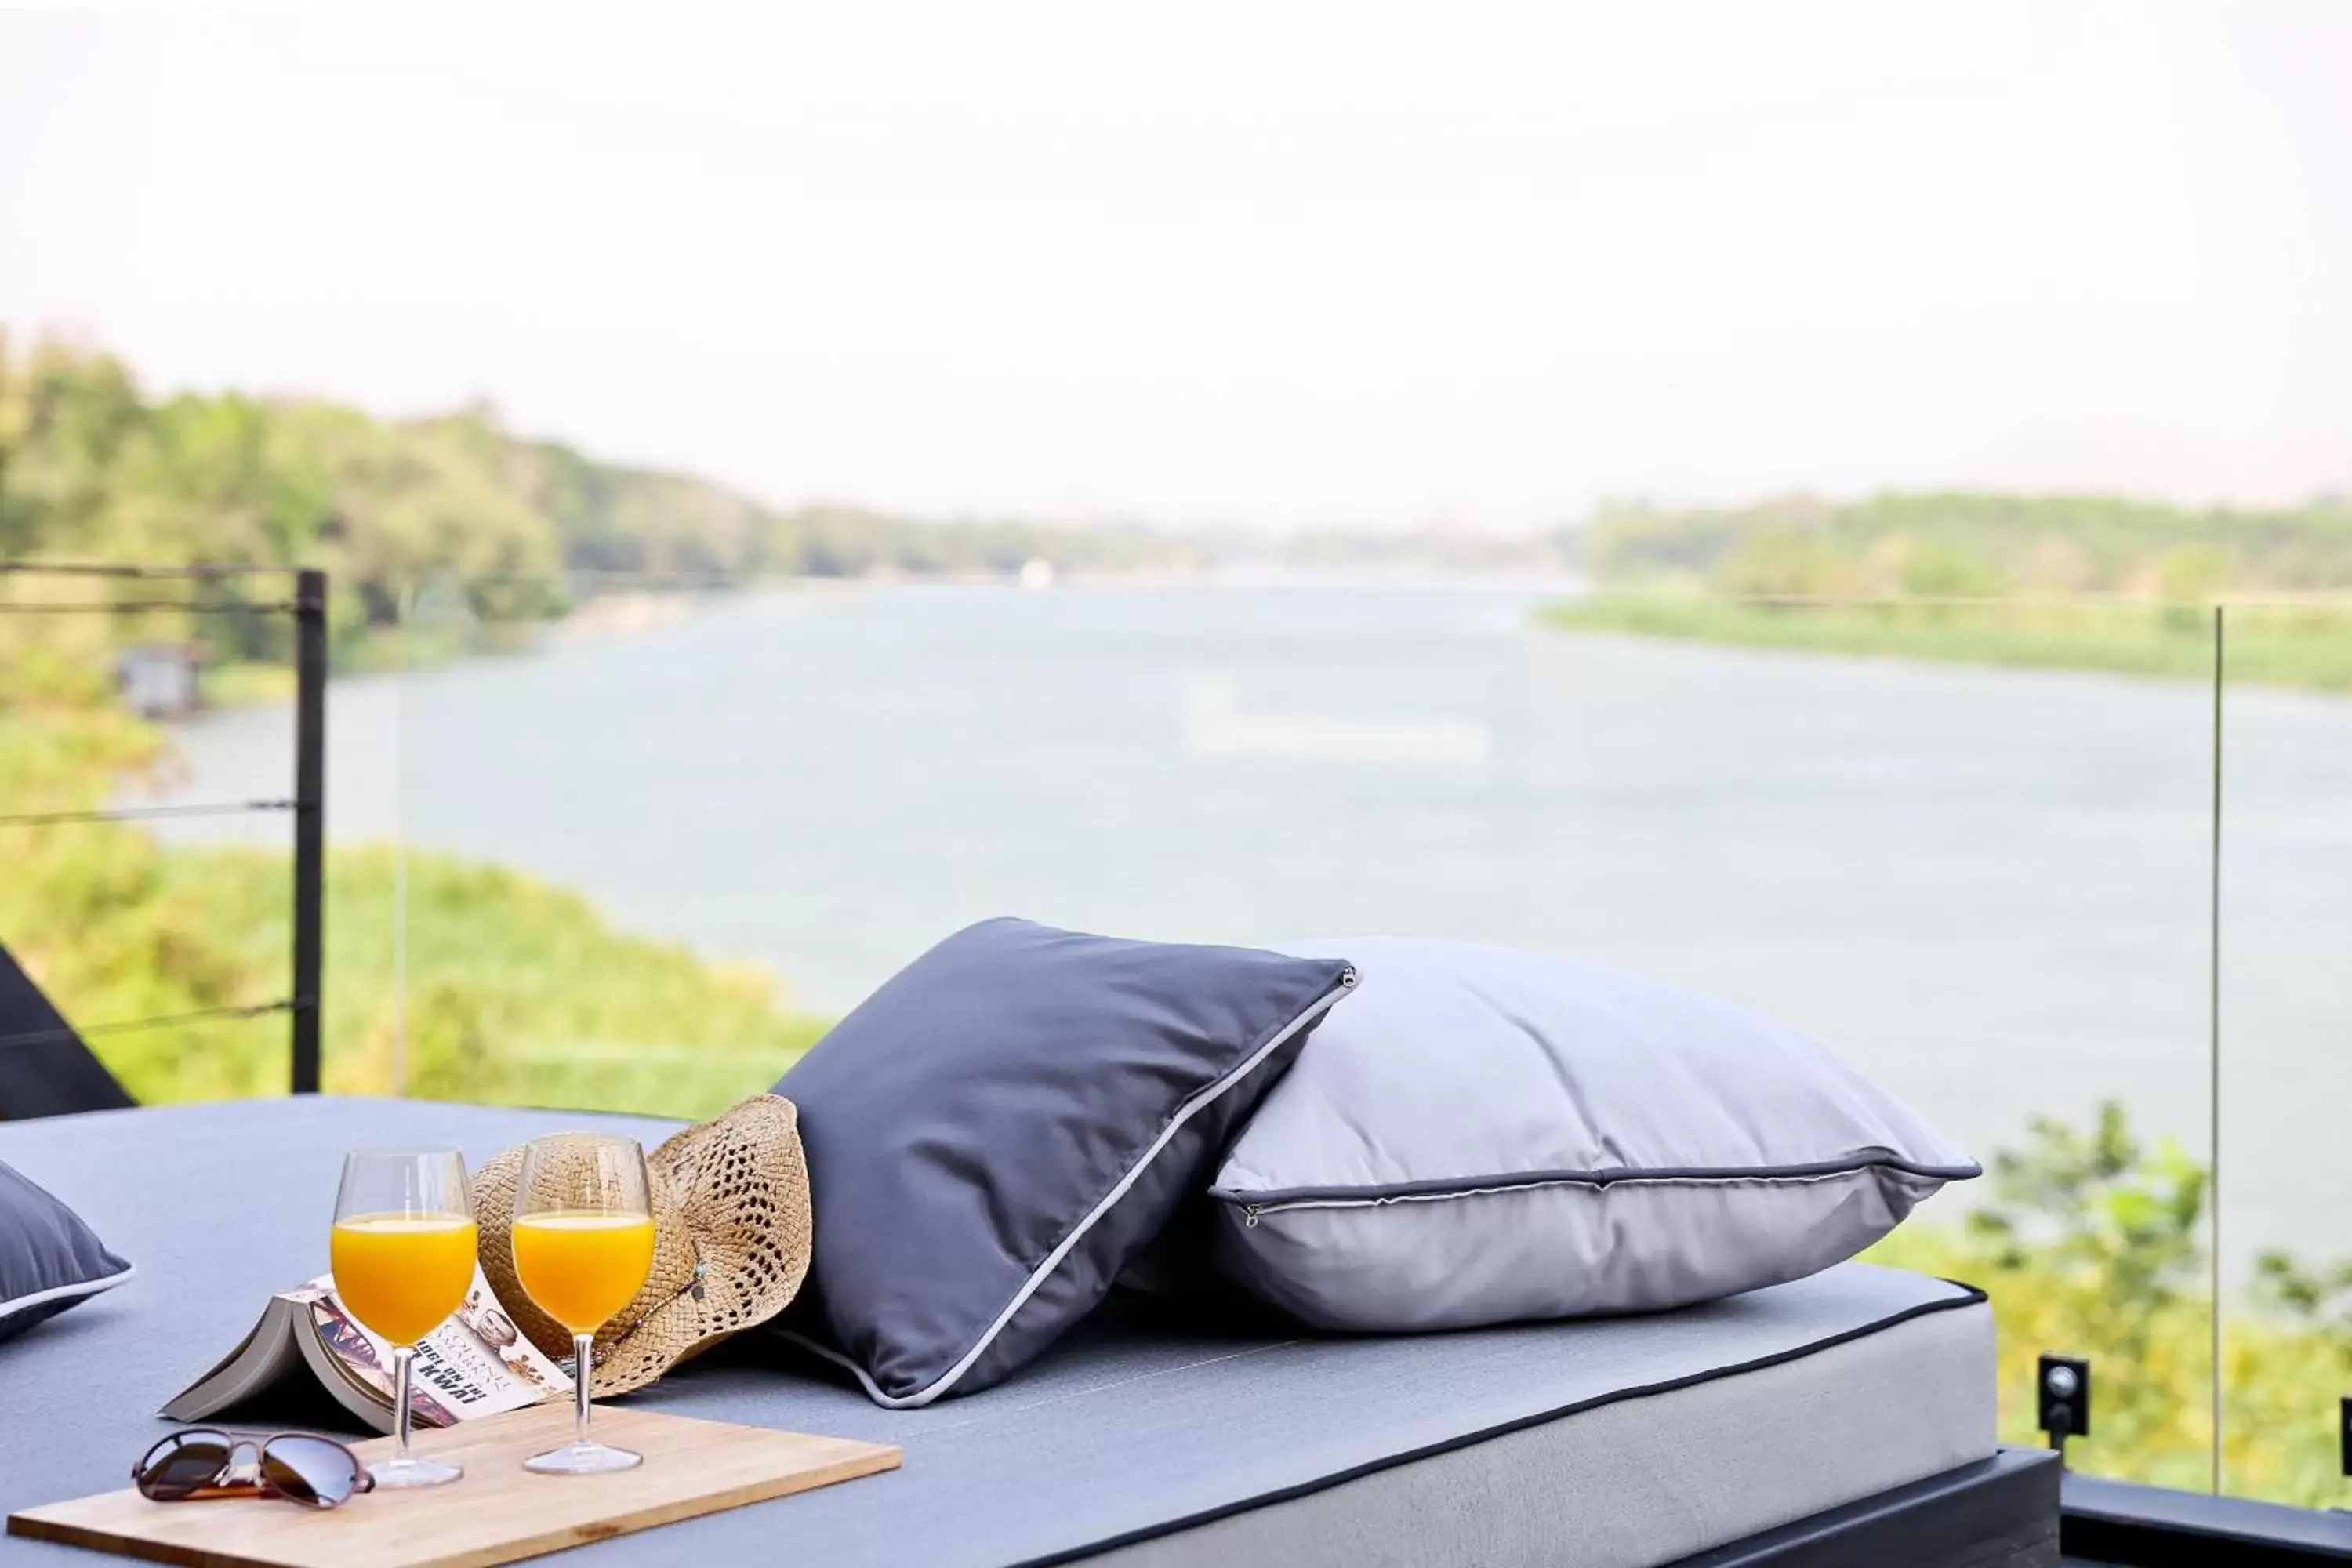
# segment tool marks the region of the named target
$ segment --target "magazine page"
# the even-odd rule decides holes
[[[467,1297],[453,1316],[415,1345],[411,1393],[412,1419],[419,1426],[437,1427],[572,1394],[571,1378],[524,1338],[501,1308],[478,1267]],[[323,1342],[357,1382],[374,1391],[387,1409],[393,1401],[393,1358],[390,1344],[352,1318],[335,1298],[331,1276],[320,1276],[295,1296],[307,1300]]]
[[[331,1276],[322,1276],[302,1290],[286,1293],[289,1300],[299,1300],[309,1307],[319,1338],[347,1376],[368,1392],[388,1411],[394,1404],[394,1364],[390,1345],[351,1317],[332,1292]],[[453,1425],[457,1418],[419,1384],[412,1380],[411,1419],[419,1426],[438,1427]]]
[[[418,1379],[426,1378],[426,1354],[430,1351],[446,1372],[435,1384],[445,1400],[457,1405],[462,1419],[528,1405],[553,1397],[570,1398],[574,1389],[572,1379],[560,1365],[541,1352],[523,1334],[501,1307],[478,1266],[467,1296],[446,1323],[419,1346]]]

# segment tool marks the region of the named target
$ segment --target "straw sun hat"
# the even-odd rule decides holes
[[[655,1256],[646,1287],[595,1338],[592,1393],[598,1397],[625,1394],[650,1384],[679,1362],[781,1311],[794,1298],[811,1257],[812,1215],[806,1171],[792,1102],[773,1095],[758,1095],[716,1119],[676,1133],[646,1157],[656,1238]],[[552,1358],[571,1355],[571,1333],[532,1303],[516,1277],[509,1232],[524,1152],[518,1147],[489,1161],[472,1178],[482,1270],[500,1302],[529,1340]]]

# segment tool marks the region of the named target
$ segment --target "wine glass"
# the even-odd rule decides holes
[[[519,1180],[510,1234],[517,1278],[532,1302],[573,1334],[576,1432],[572,1442],[525,1460],[525,1468],[539,1473],[577,1475],[624,1470],[642,1463],[642,1455],[590,1440],[593,1333],[635,1297],[648,1279],[656,1243],[643,1151],[635,1139],[586,1133],[558,1133],[528,1143]]]
[[[369,1468],[378,1488],[412,1488],[452,1482],[463,1474],[460,1467],[413,1456],[410,1450],[412,1365],[415,1345],[450,1315],[463,1300],[476,1274],[477,1233],[466,1166],[459,1152],[446,1147],[354,1150],[345,1159],[330,1241],[334,1292],[347,1311],[394,1347],[395,1457]]]

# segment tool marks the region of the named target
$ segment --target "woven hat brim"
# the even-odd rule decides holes
[[[646,1157],[649,1192],[656,1230],[656,1255],[645,1289],[596,1336],[592,1393],[601,1398],[646,1387],[679,1363],[731,1335],[772,1318],[792,1302],[807,1273],[813,1237],[813,1214],[795,1110],[790,1100],[766,1094],[751,1097],[719,1117],[676,1133]],[[488,1162],[473,1180],[481,1264],[493,1290],[523,1333],[551,1357],[571,1354],[570,1332],[533,1304],[514,1272],[509,1229],[523,1152],[518,1148]]]
[[[794,1300],[810,1267],[814,1214],[794,1106],[782,1097],[762,1094],[745,1100],[722,1116],[675,1134],[647,1157],[653,1185],[670,1194],[693,1253],[690,1279],[666,1299],[653,1303],[606,1347],[600,1343],[593,1393],[618,1394],[644,1386],[693,1354],[777,1316]]]

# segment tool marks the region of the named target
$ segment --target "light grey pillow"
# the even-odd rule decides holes
[[[1979,1166],[1906,1108],[1808,1038],[1723,1002],[1592,963],[1460,942],[1353,938],[1287,944],[1300,957],[1348,955],[1360,975],[1355,992],[1335,1007],[1227,1151],[1211,1193],[1214,1254],[1233,1279],[1310,1324],[1393,1332],[1675,1307],[1801,1278],[1843,1260],[1886,1233],[1945,1182],[1979,1175]]]

